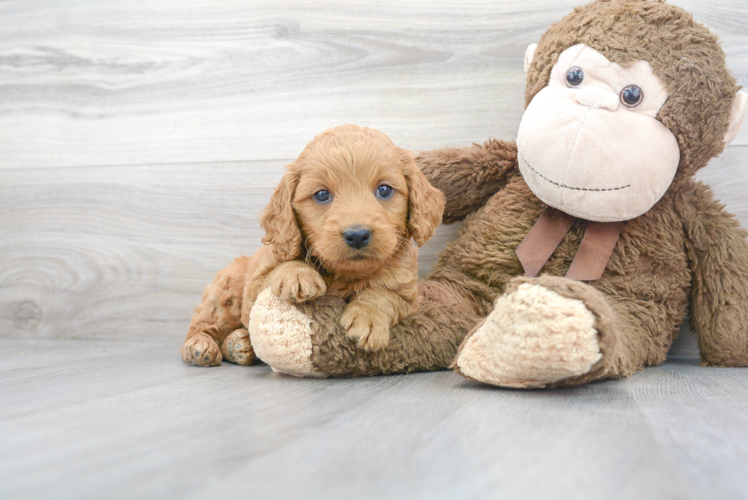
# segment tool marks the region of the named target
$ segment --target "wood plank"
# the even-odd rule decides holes
[[[646,369],[631,378],[554,391],[520,391],[491,388],[469,382],[450,372],[338,380],[297,379],[272,373],[267,366],[202,368],[185,365],[169,343],[59,340],[0,339],[0,396],[4,401],[0,418],[0,497],[114,498],[123,496],[170,497],[264,496],[275,498],[307,497],[318,493],[326,498],[612,498],[740,498],[748,486],[744,471],[748,463],[748,370],[700,368],[693,359]],[[63,360],[52,372],[40,373],[52,357]]]
[[[187,2],[138,0],[124,3],[116,0],[89,2],[33,0],[24,2],[0,2],[0,168],[12,168],[266,160],[295,157],[312,136],[331,126],[349,122],[379,128],[404,147],[417,150],[482,141],[489,137],[514,138],[521,115],[524,86],[522,64],[525,47],[580,2],[530,0],[451,2],[447,0],[403,2],[391,0],[374,4],[363,0],[316,3],[298,0],[262,2],[191,0]],[[721,37],[730,67],[742,85],[748,87],[748,7],[741,0],[679,0],[672,3],[685,7]],[[748,145],[748,126],[736,140],[736,144]]]
[[[748,480],[745,475],[731,468],[730,463],[744,463],[748,458],[748,385],[744,382],[748,370],[744,368],[734,369],[727,368],[703,369],[688,361],[667,363],[651,371],[646,369],[631,379],[630,392],[648,421],[659,442],[667,449],[677,467],[686,472],[701,488],[712,492],[713,498],[743,498],[748,490]]]

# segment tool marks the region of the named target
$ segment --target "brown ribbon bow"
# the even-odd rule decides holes
[[[552,207],[547,207],[515,251],[527,276],[533,277],[537,276],[571,227],[576,218]],[[565,276],[570,279],[586,281],[597,280],[602,276],[620,234],[623,222],[589,222],[579,247]]]

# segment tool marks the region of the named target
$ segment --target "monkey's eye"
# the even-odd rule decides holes
[[[376,189],[375,193],[377,198],[383,199],[387,199],[391,198],[394,192],[393,188],[390,185],[382,184]]]
[[[330,203],[328,202],[332,201],[332,197],[328,190],[320,190],[316,192],[315,192],[313,196],[314,200],[318,203],[323,204]]]
[[[641,88],[636,85],[628,85],[621,91],[620,95],[620,99],[623,104],[627,107],[634,107],[638,105],[642,102],[643,98],[643,92]]]
[[[584,79],[584,73],[582,69],[576,66],[569,69],[566,76],[566,81],[568,86],[574,88],[580,86]]]

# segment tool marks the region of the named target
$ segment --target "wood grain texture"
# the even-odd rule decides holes
[[[417,150],[482,141],[489,137],[514,138],[522,111],[524,84],[522,64],[525,49],[580,0],[437,1],[338,1],[334,2],[229,0],[218,3],[206,0],[66,1],[33,0],[0,2],[0,168],[114,165],[293,159],[313,135],[333,125],[352,123],[379,128],[404,147]],[[748,85],[748,11],[741,0],[674,0],[721,36],[730,68],[743,86]],[[748,144],[748,130],[742,131],[735,144]]]
[[[154,342],[0,339],[0,498],[248,498],[439,498],[708,499],[744,498],[748,485],[748,371],[739,369],[700,368],[694,360],[671,361],[626,379],[555,391],[502,390],[473,384],[450,372],[353,379],[323,380],[298,379],[275,374],[266,366],[242,367],[228,364],[209,369],[188,366],[178,358],[174,344]]]

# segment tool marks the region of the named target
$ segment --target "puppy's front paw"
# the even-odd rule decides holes
[[[357,303],[350,303],[344,310],[341,316],[340,321],[341,326],[346,329],[346,335],[350,338],[357,340],[358,347],[367,351],[376,351],[384,348],[388,345],[389,339],[389,324],[386,318],[377,310],[371,307]]]
[[[199,366],[216,366],[221,364],[222,356],[218,346],[214,339],[204,333],[200,333],[186,340],[181,349],[181,353],[184,361],[192,365]]]
[[[325,282],[321,275],[316,270],[309,266],[295,266],[287,270],[272,277],[269,284],[272,292],[279,297],[287,301],[301,303],[315,299],[323,295],[327,290]]]

